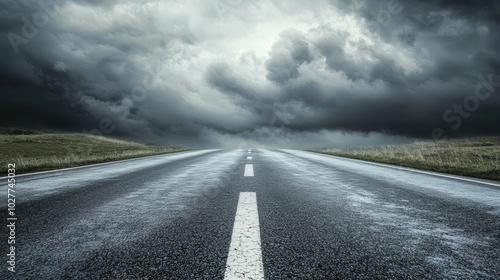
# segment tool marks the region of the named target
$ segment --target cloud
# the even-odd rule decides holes
[[[281,33],[278,41],[273,44],[269,59],[266,62],[266,66],[268,73],[266,77],[270,80],[279,84],[285,84],[288,80],[299,77],[299,73],[298,69],[302,64],[310,62],[313,58],[310,52],[309,45],[298,31],[292,29],[288,29]]]
[[[3,1],[0,16],[0,54],[0,88],[5,109],[1,114],[0,125],[53,128],[76,131],[100,130],[101,120],[109,120],[114,124],[112,133],[160,142],[185,143],[192,146],[239,146],[234,142],[276,146],[326,146],[330,138],[332,144],[352,138],[352,143],[404,141],[415,138],[431,139],[434,129],[442,129],[447,136],[499,135],[500,101],[497,86],[484,84],[492,73],[493,80],[499,81],[500,66],[499,47],[500,4],[495,1],[474,2],[466,1],[314,1],[229,1],[225,0],[203,1],[72,1],[54,0],[42,3],[35,1]]]

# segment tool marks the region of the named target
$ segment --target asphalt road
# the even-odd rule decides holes
[[[3,225],[1,279],[235,279],[402,279],[500,279],[500,183],[466,178],[456,178],[300,151],[252,149],[248,150],[206,150],[151,157],[95,166],[16,177],[15,274],[7,270],[7,262],[9,229]],[[7,181],[3,178],[0,210],[3,223],[7,226]]]

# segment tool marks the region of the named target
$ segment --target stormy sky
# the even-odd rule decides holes
[[[347,147],[407,142],[416,139],[436,139],[484,135],[500,135],[500,2],[453,0],[398,1],[296,0],[279,1],[259,0],[196,0],[148,1],[106,0],[55,1],[0,0],[0,89],[1,95],[0,126],[50,129],[124,136],[156,142],[181,144],[192,147],[234,147],[259,146],[308,148],[313,147]]]

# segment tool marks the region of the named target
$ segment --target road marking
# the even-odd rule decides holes
[[[246,152],[249,154],[251,154],[251,151]]]
[[[247,156],[247,160],[251,160],[252,158],[252,156]]]
[[[261,247],[260,230],[256,194],[255,192],[241,192],[239,198],[232,235],[225,272],[224,279],[228,280],[237,279],[264,279],[264,274]]]
[[[84,165],[80,166],[64,168],[36,172],[28,173],[16,174],[16,177],[19,177],[39,175],[54,173],[87,168],[100,166],[105,165],[112,165],[116,163],[130,162],[137,161],[150,157],[157,157],[170,156],[185,155],[189,153],[193,153],[195,151],[181,151],[167,154],[163,154],[147,156],[136,158],[120,160],[113,161],[93,164]],[[213,149],[209,150],[205,150],[206,152],[197,153],[203,150],[199,150],[196,154],[202,154],[207,153],[211,151],[219,150],[221,149]],[[4,177],[0,177],[0,180],[9,178],[6,176],[2,176]],[[54,175],[60,175],[59,173]]]
[[[433,176],[446,178],[475,183],[493,186],[500,187],[500,184],[484,181],[471,179],[450,175],[434,172],[427,171],[406,167],[402,167],[388,164],[372,162],[366,160],[362,160],[344,157],[331,155],[327,154],[317,153],[319,155],[328,156],[337,158],[345,160],[359,162],[367,164],[395,169],[405,171],[424,174]]]
[[[254,177],[254,175],[253,164],[245,164],[244,175],[246,177]]]

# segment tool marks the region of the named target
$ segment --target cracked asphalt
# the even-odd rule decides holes
[[[7,228],[3,226],[4,242],[1,246],[4,261],[0,279],[224,279],[234,228],[248,229],[249,234],[256,234],[256,220],[250,216],[251,226],[234,226],[240,193],[255,193],[261,239],[247,238],[260,243],[262,267],[265,279],[500,279],[500,183],[480,180],[476,182],[427,174],[354,160],[293,150],[252,149],[251,155],[245,150],[204,150],[157,156],[68,170],[16,177],[16,212],[18,219],[16,229],[16,274],[7,271]],[[7,224],[7,182],[4,178],[0,211],[2,219]],[[244,176],[245,164],[253,164],[253,176]]]

